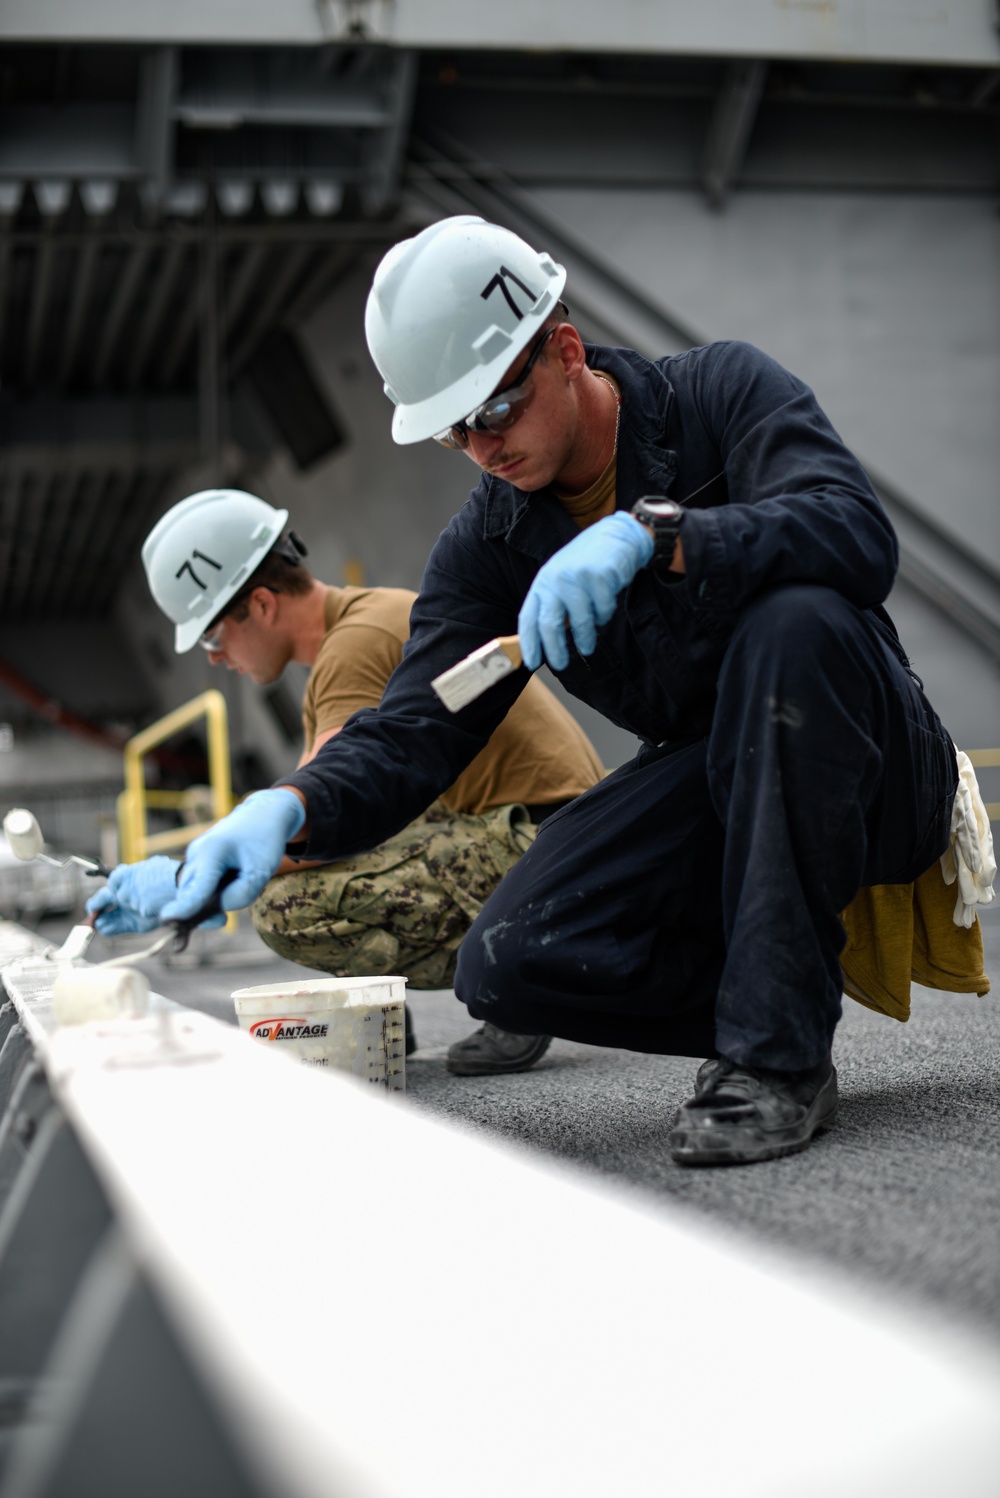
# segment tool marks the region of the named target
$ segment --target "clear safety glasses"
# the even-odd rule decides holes
[[[222,650],[221,636],[227,615],[223,615],[210,630],[205,632],[199,637],[198,642],[201,648],[210,653],[218,653]]]
[[[548,339],[556,329],[552,327],[542,334],[515,383],[506,389],[496,393],[482,403],[463,420],[435,436],[434,441],[453,449],[465,449],[468,445],[470,430],[498,433],[508,430],[521,418],[533,398],[534,390],[526,382]]]
[[[199,637],[198,644],[208,652],[217,653],[222,649],[221,638],[223,627],[228,617],[255,591],[257,586],[267,586],[262,584],[257,584],[238,593],[225,607],[224,611],[218,615],[208,629]],[[275,592],[271,587],[268,591]]]

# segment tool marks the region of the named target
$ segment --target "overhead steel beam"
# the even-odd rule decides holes
[[[95,530],[91,546],[92,563],[88,588],[88,599],[94,615],[100,617],[120,588],[121,568],[119,563],[122,523],[144,499],[143,479],[144,471],[133,462],[124,461],[107,472],[103,497],[104,516],[117,516],[117,522],[112,525],[106,523]]]
[[[50,300],[50,291],[57,250],[52,238],[46,238],[39,247],[36,254],[32,287],[32,297],[27,330],[24,360],[20,382],[30,387],[34,384],[39,362]]]
[[[375,222],[359,220],[313,222],[272,220],[238,225],[220,224],[216,232],[220,245],[237,245],[260,241],[267,244],[284,245],[293,242],[320,244],[341,242],[377,243],[393,242],[413,227],[404,214],[394,219]],[[165,238],[162,229],[123,224],[90,234],[85,231],[60,232],[60,244],[77,247],[93,237],[106,244],[159,247]],[[37,246],[44,237],[44,230],[11,228],[4,234],[0,208],[0,232],[12,245]],[[171,223],[170,239],[179,243],[200,244],[203,230],[199,227]]]
[[[29,179],[103,177],[113,179],[132,179],[138,174],[133,147],[133,111],[129,104],[74,103],[59,105],[22,104],[0,108],[0,177]]]
[[[71,381],[76,363],[83,331],[90,303],[100,251],[100,244],[94,239],[81,245],[77,258],[61,356],[58,367],[56,386],[61,388]]]
[[[72,187],[67,181],[57,181],[36,184],[35,195],[45,223],[46,235],[38,248],[32,285],[32,301],[29,316],[24,359],[23,380],[29,386],[33,385],[37,374],[49,310],[52,279],[57,252],[53,232],[69,204]]]
[[[261,298],[249,322],[230,351],[228,361],[230,380],[237,379],[259,343],[281,313],[288,299],[310,253],[310,246],[300,245],[290,249],[280,262],[272,279]]]
[[[721,208],[743,163],[766,80],[767,63],[758,61],[733,63],[727,70],[724,84],[717,98],[705,144],[702,173],[704,190],[712,207]]]
[[[65,470],[52,475],[48,482],[41,544],[37,547],[35,562],[31,570],[31,608],[36,615],[56,613],[59,601],[57,585],[59,574],[67,559],[66,539],[73,522],[75,492],[79,483],[76,471]]]
[[[218,482],[218,470],[221,442],[220,418],[221,408],[220,373],[219,266],[218,245],[210,222],[206,231],[199,261],[198,301],[199,305],[199,357],[198,376],[199,398],[199,433],[202,456],[210,470],[210,482]]]
[[[985,66],[1000,56],[992,9],[984,0],[910,0],[905,4],[887,4],[885,0],[797,0],[775,5],[774,0],[674,0],[666,6],[644,0],[618,0],[615,5],[580,4],[578,0],[508,0],[502,5],[469,4],[469,0],[286,0],[277,6],[273,0],[201,0],[196,4],[164,5],[160,0],[45,0],[4,0],[3,31],[7,41],[216,45],[314,47],[327,41],[357,44],[359,38],[408,48],[493,49],[700,56],[776,56]]]
[[[381,213],[398,191],[400,169],[410,128],[418,67],[417,55],[413,51],[397,54],[388,86],[391,116],[386,128],[375,135],[368,145],[368,176],[362,187],[362,197],[366,207],[371,213]]]
[[[171,241],[165,246],[157,277],[147,299],[126,364],[126,386],[135,390],[139,385],[151,354],[154,340],[161,327],[168,306],[175,292],[188,251],[185,245]]]
[[[224,276],[220,280],[221,324],[221,335],[224,340],[236,324],[257,281],[263,263],[268,253],[268,246],[265,242],[255,241],[246,246],[228,284]]]
[[[102,469],[99,473],[90,467],[79,472],[73,508],[74,512],[72,529],[66,540],[66,549],[71,565],[71,579],[62,582],[58,603],[59,613],[68,618],[86,615],[89,611],[90,578],[87,560],[104,511],[106,476]]]
[[[136,488],[126,513],[126,523],[117,533],[115,554],[119,559],[117,567],[108,568],[106,574],[106,592],[103,602],[105,608],[110,607],[118,594],[123,568],[133,564],[139,554],[141,546],[154,520],[160,512],[164,490],[175,481],[183,465],[176,463],[140,469],[137,475]]]
[[[417,133],[425,139],[433,128],[461,141],[484,181],[488,162],[526,187],[670,187],[704,186],[706,130],[708,91],[689,101],[650,99],[608,102],[598,109],[600,124],[595,126],[595,104],[581,88],[574,96],[527,95],[515,104],[503,96],[433,90],[421,91]],[[976,110],[964,103],[932,107],[893,100],[887,107],[842,99],[819,106],[812,96],[795,98],[793,89],[770,76],[740,177],[742,188],[965,192],[996,196],[997,170],[993,109]],[[719,138],[729,154],[739,145],[739,112]],[[551,129],[552,110],[557,112],[561,128]],[[503,113],[503,129],[496,128],[498,109]]]
[[[343,246],[327,251],[320,251],[312,267],[299,289],[282,313],[285,322],[293,323],[307,316],[319,303],[350,271],[356,263],[363,249],[358,246]]]
[[[985,78],[981,79],[971,94],[969,102],[975,108],[984,108],[994,99],[1000,89],[1000,69],[988,73]]]
[[[154,204],[161,204],[168,192],[173,179],[175,129],[173,111],[179,67],[179,52],[176,47],[164,46],[144,56],[140,70],[138,95],[136,104],[134,152],[138,170],[142,173],[147,200]]]
[[[170,387],[194,339],[198,312],[198,297],[192,293],[182,304],[174,324],[173,331],[166,344],[157,374],[157,383],[162,387]]]
[[[80,244],[66,321],[63,345],[56,379],[57,387],[62,388],[72,380],[83,331],[85,326],[102,243],[94,232]],[[115,205],[118,194],[118,184],[100,181],[90,180],[80,184],[80,194],[92,231],[98,230]]]
[[[94,363],[92,384],[99,389],[105,384],[119,344],[119,337],[152,254],[152,248],[146,244],[130,252],[112,298],[110,306],[105,318]]]
[[[19,515],[16,523],[19,536],[25,534],[25,521],[29,515],[34,517],[40,534],[44,536],[44,520],[46,512],[46,491],[49,481],[27,468],[21,471],[18,489]],[[4,612],[10,617],[18,617],[33,587],[33,566],[22,564],[15,568],[3,600]]]
[[[0,470],[0,611],[3,605],[2,601],[8,596],[12,580],[18,564],[16,545],[19,538],[17,526],[20,477],[16,463],[7,462]]]
[[[0,183],[0,359],[5,346],[5,331],[12,252],[12,243],[9,231],[11,223],[20,208],[23,196],[23,184],[19,182]],[[0,376],[4,373],[0,367]]]
[[[143,495],[139,481],[140,473],[134,462],[125,460],[104,472],[99,519],[88,542],[87,594],[89,602],[88,611],[99,617],[119,587],[121,579],[120,569],[116,564],[117,544],[123,517],[133,505],[142,503]]]
[[[148,466],[144,464],[123,475],[119,486],[117,473],[111,477],[117,488],[118,497],[108,502],[108,509],[119,516],[119,526],[108,529],[98,538],[100,545],[95,554],[95,571],[91,591],[95,614],[100,617],[110,609],[119,591],[123,569],[134,562],[166,486],[174,480],[180,464]]]
[[[0,549],[0,560],[6,554],[6,571],[0,581],[0,614],[9,616],[8,604],[21,570],[24,529],[28,514],[28,508],[24,500],[23,491],[26,469],[17,455],[5,453],[0,471],[3,481],[1,514],[3,518],[2,538],[4,545]]]
[[[285,125],[345,129],[383,129],[392,122],[393,112],[377,89],[348,83],[337,88],[323,91],[307,85],[261,91],[256,87],[244,88],[221,79],[217,86],[185,87],[173,106],[174,119],[189,128],[212,130],[233,130],[245,125]]]

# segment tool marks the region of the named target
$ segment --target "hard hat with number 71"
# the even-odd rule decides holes
[[[366,332],[369,349],[395,407],[391,432],[396,443],[408,444],[432,437],[459,421],[494,392],[509,366],[529,343],[557,303],[566,281],[566,271],[546,253],[539,253],[512,232],[470,215],[444,219],[390,249],[377,268],[366,308]]]
[[[218,612],[233,598],[280,537],[289,514],[242,490],[212,489],[193,494],[172,507],[156,524],[140,549],[150,590],[159,608],[176,624],[175,649],[180,654],[192,649]]]

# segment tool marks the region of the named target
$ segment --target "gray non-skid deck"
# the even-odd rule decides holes
[[[847,1001],[836,1044],[841,1100],[839,1125],[801,1155],[749,1168],[692,1171],[672,1164],[665,1144],[674,1109],[689,1091],[697,1062],[555,1041],[541,1064],[528,1073],[499,1078],[453,1078],[444,1069],[444,1049],[471,1029],[468,1015],[450,993],[414,993],[411,1000],[419,1050],[408,1062],[406,1106],[428,1108],[465,1126],[487,1130],[599,1173],[672,1208],[706,1215],[733,1233],[749,1235],[839,1269],[903,1303],[965,1324],[995,1341],[1000,1335],[1000,909],[984,911],[984,932],[994,993],[984,999],[914,989],[913,1016],[904,1026]],[[230,940],[204,933],[197,945],[209,962],[146,963],[153,988],[170,997],[232,1022],[231,990],[303,971],[269,956],[248,930]],[[455,1306],[456,1327],[470,1309]],[[683,1287],[663,1286],[664,1293],[684,1293]],[[526,1252],[545,1252],[527,1241]]]

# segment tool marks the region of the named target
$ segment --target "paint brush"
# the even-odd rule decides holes
[[[522,665],[522,655],[518,635],[511,635],[493,639],[432,680],[431,685],[443,703],[451,712],[456,713],[505,676]]]

